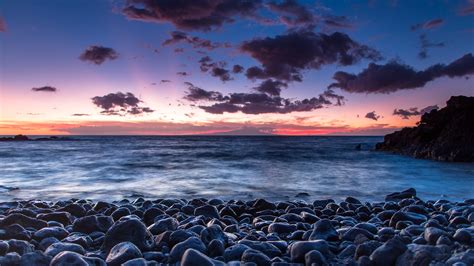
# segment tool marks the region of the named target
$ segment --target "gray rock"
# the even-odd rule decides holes
[[[263,253],[257,250],[251,249],[249,249],[244,251],[241,258],[241,262],[246,263],[254,263],[258,266],[266,266],[271,264],[271,262],[270,258]]]
[[[74,252],[68,251],[63,251],[56,255],[51,261],[50,266],[89,266],[89,263],[79,254]]]
[[[72,229],[73,231],[78,232],[89,234],[96,231],[103,232],[105,232],[112,226],[113,222],[112,218],[108,216],[102,216],[90,215],[92,216],[87,216],[76,219],[73,224]]]
[[[405,243],[398,237],[396,236],[385,243],[381,246],[376,249],[370,256],[371,261],[373,261],[374,265],[377,266],[394,265],[398,257],[406,251],[407,247]]]
[[[45,251],[44,254],[51,257],[55,257],[58,254],[64,251],[69,251],[77,253],[81,255],[85,255],[85,251],[83,247],[79,245],[71,243],[68,243],[59,242],[51,244]]]
[[[211,259],[199,251],[192,248],[190,248],[185,251],[182,257],[182,259],[180,265],[183,266],[218,266],[216,265],[222,266],[225,264],[224,263],[214,260]]]
[[[48,237],[54,237],[58,239],[58,240],[62,240],[64,238],[68,236],[69,232],[63,228],[61,227],[56,226],[54,227],[46,227],[39,230],[34,233],[33,237],[37,240],[41,240]]]
[[[324,240],[316,240],[314,241],[300,241],[292,243],[290,247],[290,251],[291,261],[294,262],[300,263],[304,263],[305,259],[305,254],[313,250],[316,250],[320,252],[324,257],[328,258],[332,256],[331,252],[330,254],[328,243]]]
[[[447,234],[444,230],[439,229],[435,227],[429,227],[425,229],[424,233],[424,237],[427,242],[431,245],[435,245],[438,239],[439,238],[444,235],[448,235]]]
[[[150,249],[153,243],[153,236],[141,221],[135,218],[122,217],[119,221],[115,222],[110,228],[105,235],[103,244],[101,249],[107,253],[117,244],[123,242],[130,242],[137,246],[141,251],[145,251]]]
[[[133,243],[129,242],[123,242],[116,245],[112,248],[107,256],[106,261],[107,265],[112,266],[120,266],[121,264],[133,259],[142,257],[142,254],[140,250]]]
[[[182,257],[186,250],[191,248],[203,253],[207,252],[206,251],[206,247],[202,241],[198,238],[196,237],[193,237],[189,238],[185,241],[178,244],[174,246],[171,250],[169,258],[169,263],[175,263],[181,260]]]
[[[305,254],[305,266],[314,266],[312,265],[324,266],[328,265],[328,264],[324,256],[317,250],[313,250],[308,252]]]
[[[325,240],[330,241],[337,240],[339,239],[339,235],[333,226],[330,220],[326,219],[322,219],[315,223],[314,228],[314,229],[309,237],[309,240]]]
[[[29,266],[33,265],[38,266],[47,266],[49,265],[51,261],[51,257],[48,256],[44,254],[40,251],[34,251],[22,255],[20,261],[20,266]]]
[[[251,248],[243,244],[236,244],[232,246],[231,246],[226,249],[225,249],[223,257],[226,262],[239,260],[240,261],[242,255],[245,251],[246,250]]]
[[[154,235],[158,235],[166,231],[172,231],[176,230],[179,224],[177,220],[174,218],[170,218],[172,217],[168,218],[157,221],[148,227],[148,230]]]

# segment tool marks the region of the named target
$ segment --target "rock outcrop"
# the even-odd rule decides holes
[[[385,136],[384,142],[376,144],[376,150],[389,151],[414,157],[444,161],[461,162],[474,162],[474,97],[460,96],[453,96],[447,102],[447,106],[439,110],[434,110],[429,113],[424,114],[416,127],[410,128],[405,128],[401,130]]]

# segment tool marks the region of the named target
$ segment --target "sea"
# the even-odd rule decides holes
[[[419,197],[425,200],[432,199],[462,200],[474,197],[474,163],[450,163],[419,159],[374,150],[375,144],[382,141],[384,137],[360,137],[326,136],[297,137],[291,136],[70,136],[72,140],[60,141],[0,142],[0,201],[6,201],[23,199],[56,200],[79,198],[110,201],[143,197],[148,199],[169,198],[219,198],[224,200],[264,198],[270,200],[304,200],[309,202],[316,199],[331,199],[342,200],[349,195],[367,201],[383,201],[385,195],[412,187],[416,189]],[[361,151],[355,148],[361,143]]]

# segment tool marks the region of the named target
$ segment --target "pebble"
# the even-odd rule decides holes
[[[249,200],[191,199],[161,199],[149,200],[142,197],[118,202],[94,202],[90,200],[74,199],[56,202],[32,201],[0,202],[0,265],[101,265],[149,266],[154,265],[258,265],[284,266],[297,265],[431,265],[435,266],[452,265],[474,265],[473,239],[474,200],[469,199],[462,202],[452,202],[444,199],[437,201],[423,201],[417,197],[414,188],[388,195],[385,202],[364,203],[355,197],[347,197],[342,203],[326,198],[309,203],[301,199],[273,202],[263,199]]]

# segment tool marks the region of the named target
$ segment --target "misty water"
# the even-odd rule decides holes
[[[341,199],[347,196],[354,196],[364,200],[383,200],[384,195],[411,187],[416,188],[420,197],[424,199],[440,199],[460,200],[474,197],[474,163],[449,163],[414,159],[409,157],[374,151],[375,143],[381,141],[383,137],[295,137],[257,136],[253,137],[209,136],[184,136],[180,137],[136,136],[105,137],[77,136],[74,141],[0,142],[0,200],[25,199],[45,199],[50,200],[76,198],[112,200],[142,196],[149,198],[193,198],[200,197],[229,199],[233,198],[246,199],[262,197],[273,200],[298,199],[309,200],[327,198]],[[356,144],[362,144],[362,151],[355,150]]]

